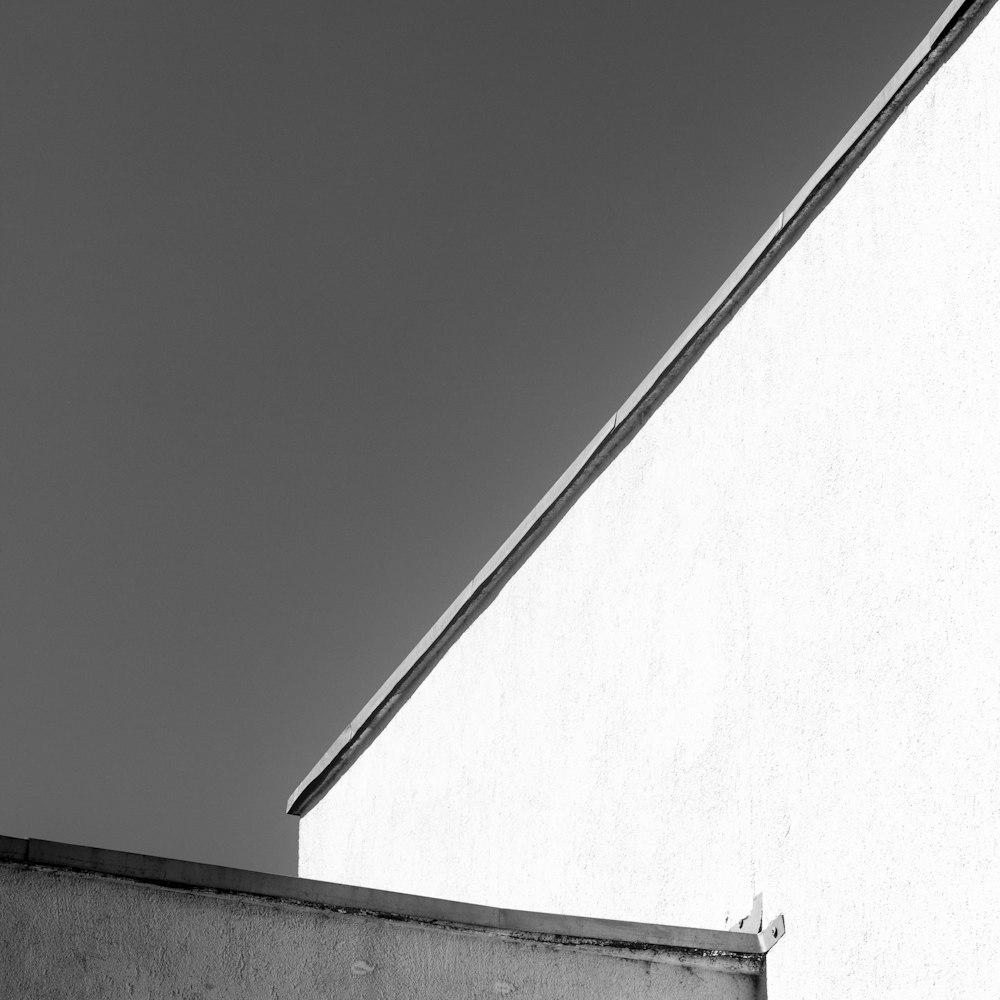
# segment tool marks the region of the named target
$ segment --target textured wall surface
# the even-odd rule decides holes
[[[136,1000],[314,1000],[338,998],[457,1000],[503,996],[592,1000],[643,997],[671,1000],[752,1000],[759,995],[761,960],[652,950],[628,952],[594,946],[552,944],[490,932],[444,928],[255,898],[162,888],[100,875],[0,864],[0,996],[14,1000],[129,998]]]
[[[783,909],[789,933],[769,960],[769,995],[778,998],[993,997],[1000,890],[1000,298],[1000,14],[995,7],[907,109],[675,391],[443,659],[375,743],[300,824],[300,874],[500,905],[719,927],[763,890],[768,913]]]

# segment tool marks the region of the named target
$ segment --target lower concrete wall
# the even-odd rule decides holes
[[[764,995],[764,956],[582,941],[339,910],[287,900],[182,887],[164,887],[95,872],[85,872],[0,862],[0,998],[40,1000],[51,998],[111,998],[209,1000],[275,998],[433,998],[441,1000],[505,996],[606,1000],[611,997],[748,1000]]]

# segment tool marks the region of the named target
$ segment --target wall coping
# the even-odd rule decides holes
[[[336,910],[375,915],[390,919],[491,932],[499,932],[556,943],[575,944],[583,943],[647,950],[679,950],[730,954],[736,956],[763,956],[784,935],[784,919],[780,916],[756,933],[661,925],[508,909],[165,858],[41,840],[0,836],[0,864],[60,869],[120,878],[181,890],[250,895]]]

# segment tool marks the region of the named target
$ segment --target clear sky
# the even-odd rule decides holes
[[[426,0],[302,3],[7,0],[0,13],[0,678],[0,832],[294,874],[296,822],[283,814],[286,797],[355,713],[653,365],[930,28],[945,0],[762,0],[748,2],[449,2]]]

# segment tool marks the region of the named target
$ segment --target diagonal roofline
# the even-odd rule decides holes
[[[596,478],[680,382],[719,333],[879,141],[886,130],[962,42],[996,0],[952,0],[932,28],[873,101],[641,383],[366,704],[294,791],[287,804],[287,813],[303,817],[342,776],[388,724],[454,642],[489,605],[508,580]]]

